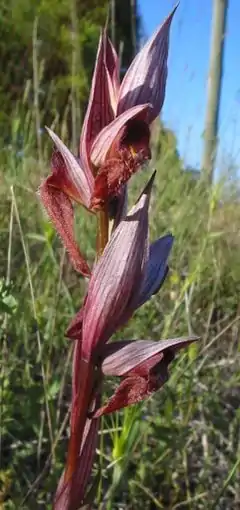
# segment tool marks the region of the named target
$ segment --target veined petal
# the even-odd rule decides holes
[[[119,136],[119,135],[123,134],[126,127],[127,122],[138,117],[142,120],[144,120],[152,107],[148,104],[139,104],[136,106],[134,106],[121,114],[101,131],[96,138],[92,146],[91,153],[91,159],[92,163],[96,166],[102,165],[105,161],[107,155],[111,146]]]
[[[169,234],[159,239],[150,245],[149,256],[146,266],[145,274],[144,278],[140,292],[139,300],[137,306],[138,307],[145,303],[149,298],[159,290],[161,286],[166,275],[167,265],[167,260],[169,256],[174,240],[173,235]]]
[[[123,221],[122,220],[113,233],[101,257],[93,270],[92,277],[89,283],[88,293],[83,316],[82,351],[83,359],[88,360],[96,347],[100,344],[107,341],[117,328],[124,323],[125,317],[129,318],[128,315],[131,308],[131,302],[140,289],[145,261],[147,256],[148,216],[148,207],[153,178],[152,178],[145,189],[137,203]]]
[[[159,342],[144,340],[114,342],[114,343],[105,345],[102,350],[103,354],[101,367],[104,374],[107,375],[124,376],[131,373],[131,372],[146,363],[152,358],[156,359],[155,356],[159,354],[164,354],[167,350],[170,351],[175,352],[195,341],[199,338],[195,336],[187,337],[157,341]]]
[[[53,173],[50,177],[49,185],[50,184],[57,187],[76,200],[88,208],[90,204],[90,199],[93,189],[94,183],[93,176],[91,184],[86,176],[85,172],[81,167],[75,157],[71,152],[55,133],[50,128],[46,128],[65,164],[64,168],[57,164],[57,159],[53,160]]]
[[[147,103],[151,103],[153,108],[149,115],[149,122],[152,122],[160,113],[164,100],[167,75],[167,65],[169,41],[169,33],[172,19],[177,7],[177,5],[161,26],[157,30],[152,37],[137,55],[128,70],[122,82],[119,93],[117,114],[120,114],[137,104]]]
[[[122,342],[118,352],[112,353],[106,358],[102,365],[103,372],[112,375],[123,376],[123,379],[113,395],[104,406],[98,409],[93,413],[93,417],[99,417],[133,404],[137,403],[147,398],[162,387],[164,383],[168,380],[168,365],[174,359],[174,355],[176,351],[186,346],[197,339],[197,337],[192,337],[188,338],[182,338],[157,342],[139,341],[128,342],[124,347]],[[105,346],[105,351],[107,350],[107,346]]]
[[[40,187],[39,192],[41,200],[49,216],[62,239],[65,247],[68,252],[72,263],[75,270],[86,276],[90,276],[91,272],[89,267],[82,255],[78,247],[74,237],[74,222],[73,207],[71,201],[66,194],[62,191],[48,184],[48,178]]]
[[[119,72],[119,59],[114,47],[111,41],[106,34],[106,65],[108,73],[109,89],[110,93],[111,103],[114,113],[116,113],[117,104],[117,100],[120,87]]]
[[[114,114],[110,96],[113,94],[113,85],[110,90],[109,86],[111,79],[110,73],[114,73],[112,61],[110,63],[110,55],[109,44],[106,38],[107,38],[106,31],[104,30],[100,37],[92,83],[89,99],[89,101],[83,125],[80,142],[80,157],[83,164],[89,168],[90,162],[90,151],[93,141],[103,128],[113,120]],[[108,52],[109,70],[107,67],[106,51],[108,47]]]

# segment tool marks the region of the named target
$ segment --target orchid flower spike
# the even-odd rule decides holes
[[[52,130],[46,128],[55,146],[51,162],[51,173],[40,186],[40,197],[70,256],[74,268],[89,279],[88,289],[82,307],[68,327],[67,336],[74,340],[74,350],[72,372],[72,394],[69,444],[65,471],[60,480],[54,502],[54,510],[76,510],[87,504],[86,493],[97,443],[100,417],[141,401],[160,389],[167,380],[169,367],[177,352],[198,339],[194,336],[157,341],[147,340],[125,340],[109,343],[112,335],[130,319],[135,311],[159,291],[168,273],[168,259],[173,243],[173,236],[169,233],[150,244],[148,234],[148,210],[155,174],[151,178],[134,206],[127,215],[127,182],[143,163],[150,159],[150,129],[153,121],[160,114],[165,95],[170,28],[177,5],[133,60],[121,83],[119,77],[119,59],[105,29],[101,32],[88,104],[82,128],[77,158]],[[77,244],[74,233],[74,214],[73,203],[80,204],[93,214],[100,210],[98,219],[100,246],[94,266],[91,270]],[[114,393],[106,403],[101,402],[103,384],[105,376],[115,376],[121,379]],[[115,221],[110,240],[108,236],[109,211],[115,208],[113,215]]]

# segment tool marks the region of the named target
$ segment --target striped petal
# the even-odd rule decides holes
[[[103,128],[113,120],[114,116],[112,101],[114,102],[114,86],[111,80],[114,75],[115,77],[114,64],[115,57],[113,54],[106,33],[105,29],[100,36],[98,49],[96,59],[88,105],[82,129],[80,144],[80,157],[83,165],[89,168],[90,166],[90,151],[93,141]]]
[[[137,55],[128,70],[122,82],[119,94],[117,114],[121,114],[136,105],[146,103],[150,103],[153,108],[149,115],[149,122],[152,122],[160,113],[164,100],[167,75],[167,65],[169,42],[169,33],[172,19],[177,7],[177,5],[161,26],[157,30],[152,37]]]
[[[62,190],[64,193],[83,205],[88,208],[90,204],[90,199],[93,189],[94,181],[92,176],[90,180],[88,175],[85,172],[75,157],[71,152],[55,133],[50,128],[46,128],[56,147],[57,153],[53,153],[52,166],[53,172],[48,181],[49,185],[56,187]]]
[[[106,344],[102,350],[102,370],[105,375],[118,376],[126,376],[144,365],[149,368],[148,362],[156,356],[167,351],[171,351],[175,352],[187,346],[198,339],[197,335],[185,338],[186,337],[157,341],[159,342],[148,340],[134,340],[115,342],[111,344]]]
[[[114,112],[116,114],[117,104],[117,100],[120,87],[119,74],[119,59],[114,47],[110,40],[108,36],[106,36],[106,59],[107,75],[110,95],[111,105]]]
[[[148,222],[148,208],[153,179],[152,177],[137,203],[123,221],[122,220],[113,233],[99,261],[94,268],[89,285],[87,297],[83,315],[82,346],[82,358],[88,360],[96,347],[107,341],[117,328],[125,322],[126,316],[128,320],[132,302],[136,297],[140,289],[147,254]]]
[[[127,111],[121,114],[101,131],[96,138],[92,146],[91,153],[91,160],[94,165],[98,167],[104,163],[109,150],[115,141],[119,139],[124,133],[127,124],[130,120],[138,118],[142,120],[146,119],[147,116],[151,108],[149,104],[139,104],[131,108]]]

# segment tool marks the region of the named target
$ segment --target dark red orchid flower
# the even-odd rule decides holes
[[[134,172],[150,157],[149,140],[150,133],[149,126],[160,113],[164,99],[167,74],[167,64],[170,26],[176,7],[162,25],[137,55],[126,73],[121,85],[119,81],[119,60],[105,29],[100,37],[88,106],[81,133],[79,152],[79,158],[76,158],[53,131],[47,129],[56,147],[52,157],[52,174],[40,185],[40,196],[45,207],[68,251],[75,269],[86,276],[90,276],[90,269],[75,241],[73,225],[74,221],[73,201],[81,204],[93,212],[104,207],[114,195],[120,197],[116,214],[119,221],[123,215],[126,191],[123,186]]]
[[[150,155],[149,143],[150,133],[149,127],[153,121],[159,115],[164,101],[167,76],[167,66],[169,39],[169,33],[172,19],[176,10],[176,6],[160,27],[155,32],[152,37],[136,56],[126,73],[122,82],[118,89],[117,99],[115,103],[115,119],[100,132],[92,144],[91,158],[95,166],[99,168],[95,181],[95,189],[92,201],[93,206],[101,206],[108,198],[119,191],[121,187],[145,160],[149,159]]]

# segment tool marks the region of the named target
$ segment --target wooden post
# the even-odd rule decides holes
[[[226,23],[228,4],[228,0],[213,0],[212,36],[211,41],[210,61],[208,83],[208,91],[204,136],[204,147],[202,161],[202,169],[205,173],[207,179],[212,183],[216,156],[219,114],[221,94],[223,70],[223,61],[225,37]]]

